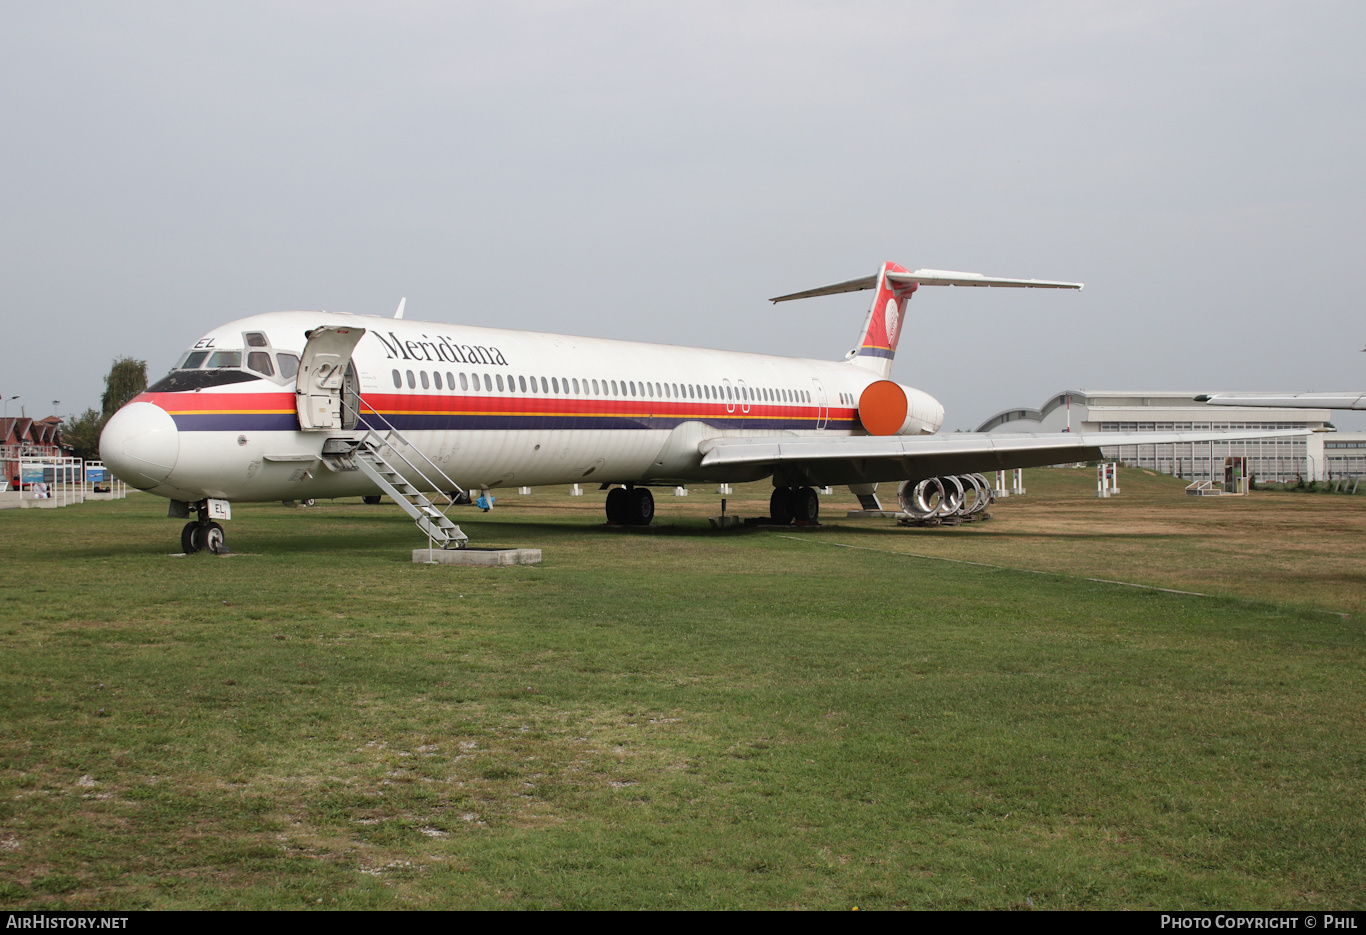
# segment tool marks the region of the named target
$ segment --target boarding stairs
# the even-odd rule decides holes
[[[338,471],[359,470],[411,517],[415,523],[428,537],[430,546],[446,549],[464,549],[469,539],[444,511],[459,502],[468,502],[468,494],[382,416],[370,409],[385,428],[383,432],[373,428],[343,435],[333,435],[324,441],[322,458],[329,468]],[[430,496],[407,478],[420,479],[425,487],[433,492]],[[445,483],[438,484],[432,477],[433,473]],[[426,462],[426,469],[421,468],[417,461]]]

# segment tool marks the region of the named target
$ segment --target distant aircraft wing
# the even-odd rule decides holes
[[[930,436],[834,436],[716,437],[701,442],[702,466],[767,466],[807,483],[836,484],[922,479],[939,475],[973,473],[1100,459],[1102,447],[1199,443],[1280,438],[1307,435],[1308,429],[1277,430],[1065,433],[1033,434],[954,433]]]
[[[1290,408],[1366,410],[1366,394],[1353,392],[1338,393],[1260,394],[1218,394],[1195,397],[1196,401],[1206,402],[1210,405]]]
[[[912,272],[886,272],[886,279],[891,283],[948,286],[1032,288],[1083,289],[1083,283],[990,277],[978,273],[925,269]],[[774,303],[812,297],[872,289],[877,285],[877,276],[873,275],[777,297],[769,300]]]

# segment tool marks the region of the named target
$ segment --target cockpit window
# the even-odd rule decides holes
[[[247,363],[248,369],[270,376],[274,376],[274,368],[269,354],[263,351],[252,351],[247,353]]]
[[[218,351],[213,353],[207,365],[207,369],[241,368],[242,359],[242,355],[240,351]]]
[[[299,367],[299,357],[293,354],[287,353],[277,353],[277,360],[279,367],[280,377],[287,379],[293,379],[297,374]]]
[[[161,380],[149,387],[147,392],[181,392],[210,387],[252,381],[261,378],[239,370],[190,370],[182,369],[173,371]]]
[[[262,333],[257,332],[255,333],[246,333],[244,336],[247,347],[254,347],[258,348],[267,346],[267,341],[266,336]]]
[[[179,369],[191,370],[199,368],[208,355],[207,351],[191,352],[186,358]]]

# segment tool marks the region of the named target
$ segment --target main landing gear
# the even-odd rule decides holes
[[[819,514],[819,497],[812,487],[775,487],[770,499],[770,521],[776,525],[784,525],[794,522],[799,525],[816,525]]]
[[[612,524],[627,526],[649,526],[653,520],[655,509],[653,495],[647,487],[615,487],[610,490],[606,499],[606,507],[607,521]]]

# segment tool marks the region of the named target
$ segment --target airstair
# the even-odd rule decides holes
[[[444,511],[459,502],[467,502],[468,494],[381,415],[362,402],[385,427],[383,432],[370,427],[356,434],[334,435],[325,440],[322,453],[323,462],[334,471],[359,470],[411,517],[417,526],[428,536],[429,544],[444,549],[464,549],[469,539]],[[421,479],[425,488],[434,492],[429,496],[408,478]],[[417,460],[428,464],[425,471],[418,465]],[[445,483],[439,484],[431,477],[433,473]],[[410,458],[405,450],[415,456]]]

